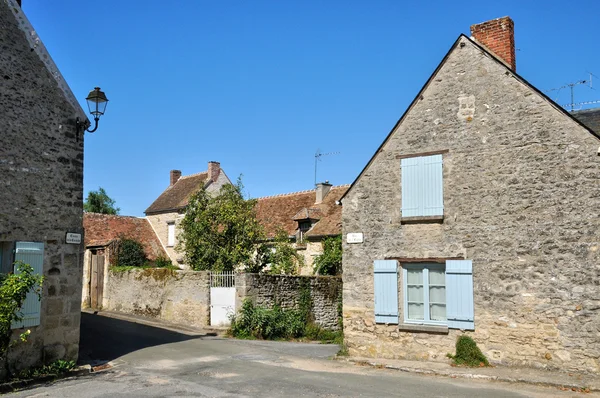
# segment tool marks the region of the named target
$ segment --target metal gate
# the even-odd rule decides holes
[[[236,294],[235,281],[235,272],[211,272],[210,277],[210,322],[211,326],[225,326],[230,324],[230,316],[234,314],[235,310],[235,298]]]
[[[92,254],[91,259],[91,265],[90,270],[91,274],[90,287],[90,307],[93,309],[101,309],[102,305],[103,295],[104,269],[104,256]]]

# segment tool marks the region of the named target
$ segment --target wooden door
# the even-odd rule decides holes
[[[103,292],[104,270],[104,256],[92,254],[91,261],[91,275],[90,298],[90,307],[97,310],[102,308],[102,304]]]

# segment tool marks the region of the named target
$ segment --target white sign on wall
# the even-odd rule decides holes
[[[348,233],[347,236],[347,243],[363,243],[364,240],[363,233]]]
[[[66,243],[69,244],[80,244],[81,242],[81,234],[75,233],[67,233],[66,236]]]

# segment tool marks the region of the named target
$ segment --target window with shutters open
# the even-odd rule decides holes
[[[408,220],[418,218],[442,219],[444,214],[443,191],[443,163],[441,154],[427,156],[419,156],[402,158],[401,163],[401,176],[402,220]]]
[[[40,242],[16,242],[15,246],[14,261],[21,261],[30,265],[33,269],[33,273],[43,275],[44,243]],[[41,301],[39,296],[33,292],[29,292],[21,309],[22,319],[19,323],[15,322],[11,325],[13,329],[19,328],[36,326],[40,324]]]

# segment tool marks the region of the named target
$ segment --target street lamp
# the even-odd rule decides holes
[[[83,130],[87,131],[91,133],[95,132],[98,127],[98,123],[99,119],[105,112],[108,100],[104,92],[101,91],[99,87],[95,87],[88,95],[86,99],[88,105],[89,111],[94,117],[95,125],[93,129],[89,131],[89,124],[81,122],[79,118],[76,119],[78,133]]]

